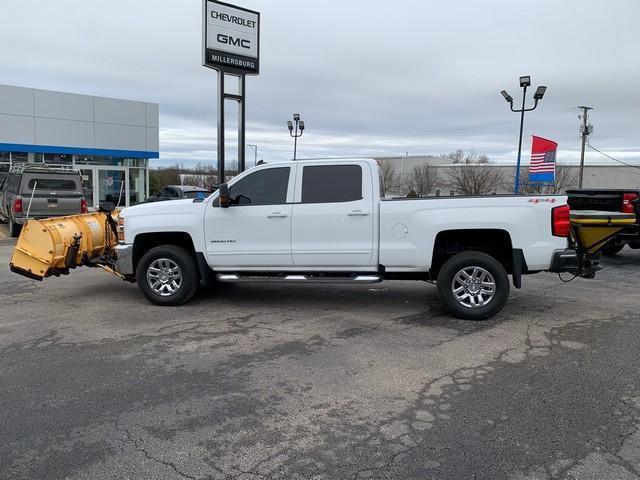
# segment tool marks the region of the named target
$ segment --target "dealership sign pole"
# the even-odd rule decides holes
[[[219,183],[225,182],[225,100],[229,99],[237,102],[239,107],[238,120],[238,169],[241,173],[245,168],[245,95],[246,75],[259,75],[259,66],[260,14],[257,12],[214,0],[203,0],[203,65],[218,71],[218,141],[217,150]],[[237,94],[227,93],[225,89],[225,79],[227,75],[237,77],[239,88]]]

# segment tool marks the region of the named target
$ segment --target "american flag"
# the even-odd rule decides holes
[[[529,170],[530,174],[541,173],[554,173],[555,169],[556,151],[554,150],[544,152],[536,153],[532,153],[531,157],[530,166]]]

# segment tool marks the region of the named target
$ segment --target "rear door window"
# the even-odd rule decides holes
[[[303,170],[302,189],[302,203],[331,203],[357,201],[362,199],[362,168],[358,165],[328,165],[324,166],[305,166]]]
[[[7,191],[14,193],[17,193],[17,189],[19,181],[19,176],[15,174],[9,176],[7,180]]]

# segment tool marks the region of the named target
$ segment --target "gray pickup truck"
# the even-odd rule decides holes
[[[27,218],[46,218],[58,216],[86,213],[87,206],[80,174],[76,171],[70,170],[52,169],[40,167],[29,167],[10,172],[0,186],[0,216],[8,223],[11,236],[17,237]]]

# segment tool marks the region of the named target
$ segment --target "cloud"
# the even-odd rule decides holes
[[[619,0],[614,5],[594,1],[587,9],[579,0],[543,0],[528,4],[491,0],[480,2],[368,1],[362,0],[313,2],[245,0],[242,5],[262,12],[261,75],[247,79],[247,143],[258,144],[260,158],[283,161],[291,157],[292,143],[284,124],[294,111],[301,113],[308,127],[300,142],[301,156],[439,154],[460,148],[484,152],[497,161],[514,160],[520,118],[511,112],[498,92],[505,87],[520,103],[519,74],[531,74],[534,85],[547,84],[547,94],[536,111],[526,114],[524,148],[529,149],[531,133],[558,140],[560,146],[559,159],[576,160],[579,150],[579,121],[572,107],[583,104],[594,106],[591,118],[595,128],[592,144],[625,160],[640,160],[640,143],[636,123],[640,99],[635,90],[640,77],[636,20],[640,14],[640,3],[634,0]],[[38,0],[6,0],[3,4],[3,27],[0,38],[3,66],[0,83],[159,102],[161,106],[161,158],[156,164],[216,162],[216,73],[201,66],[201,4],[200,0],[139,2],[116,0],[108,2],[65,0],[46,2]],[[234,114],[229,112],[227,142],[228,159],[235,158]],[[592,151],[590,161],[603,158]]]

